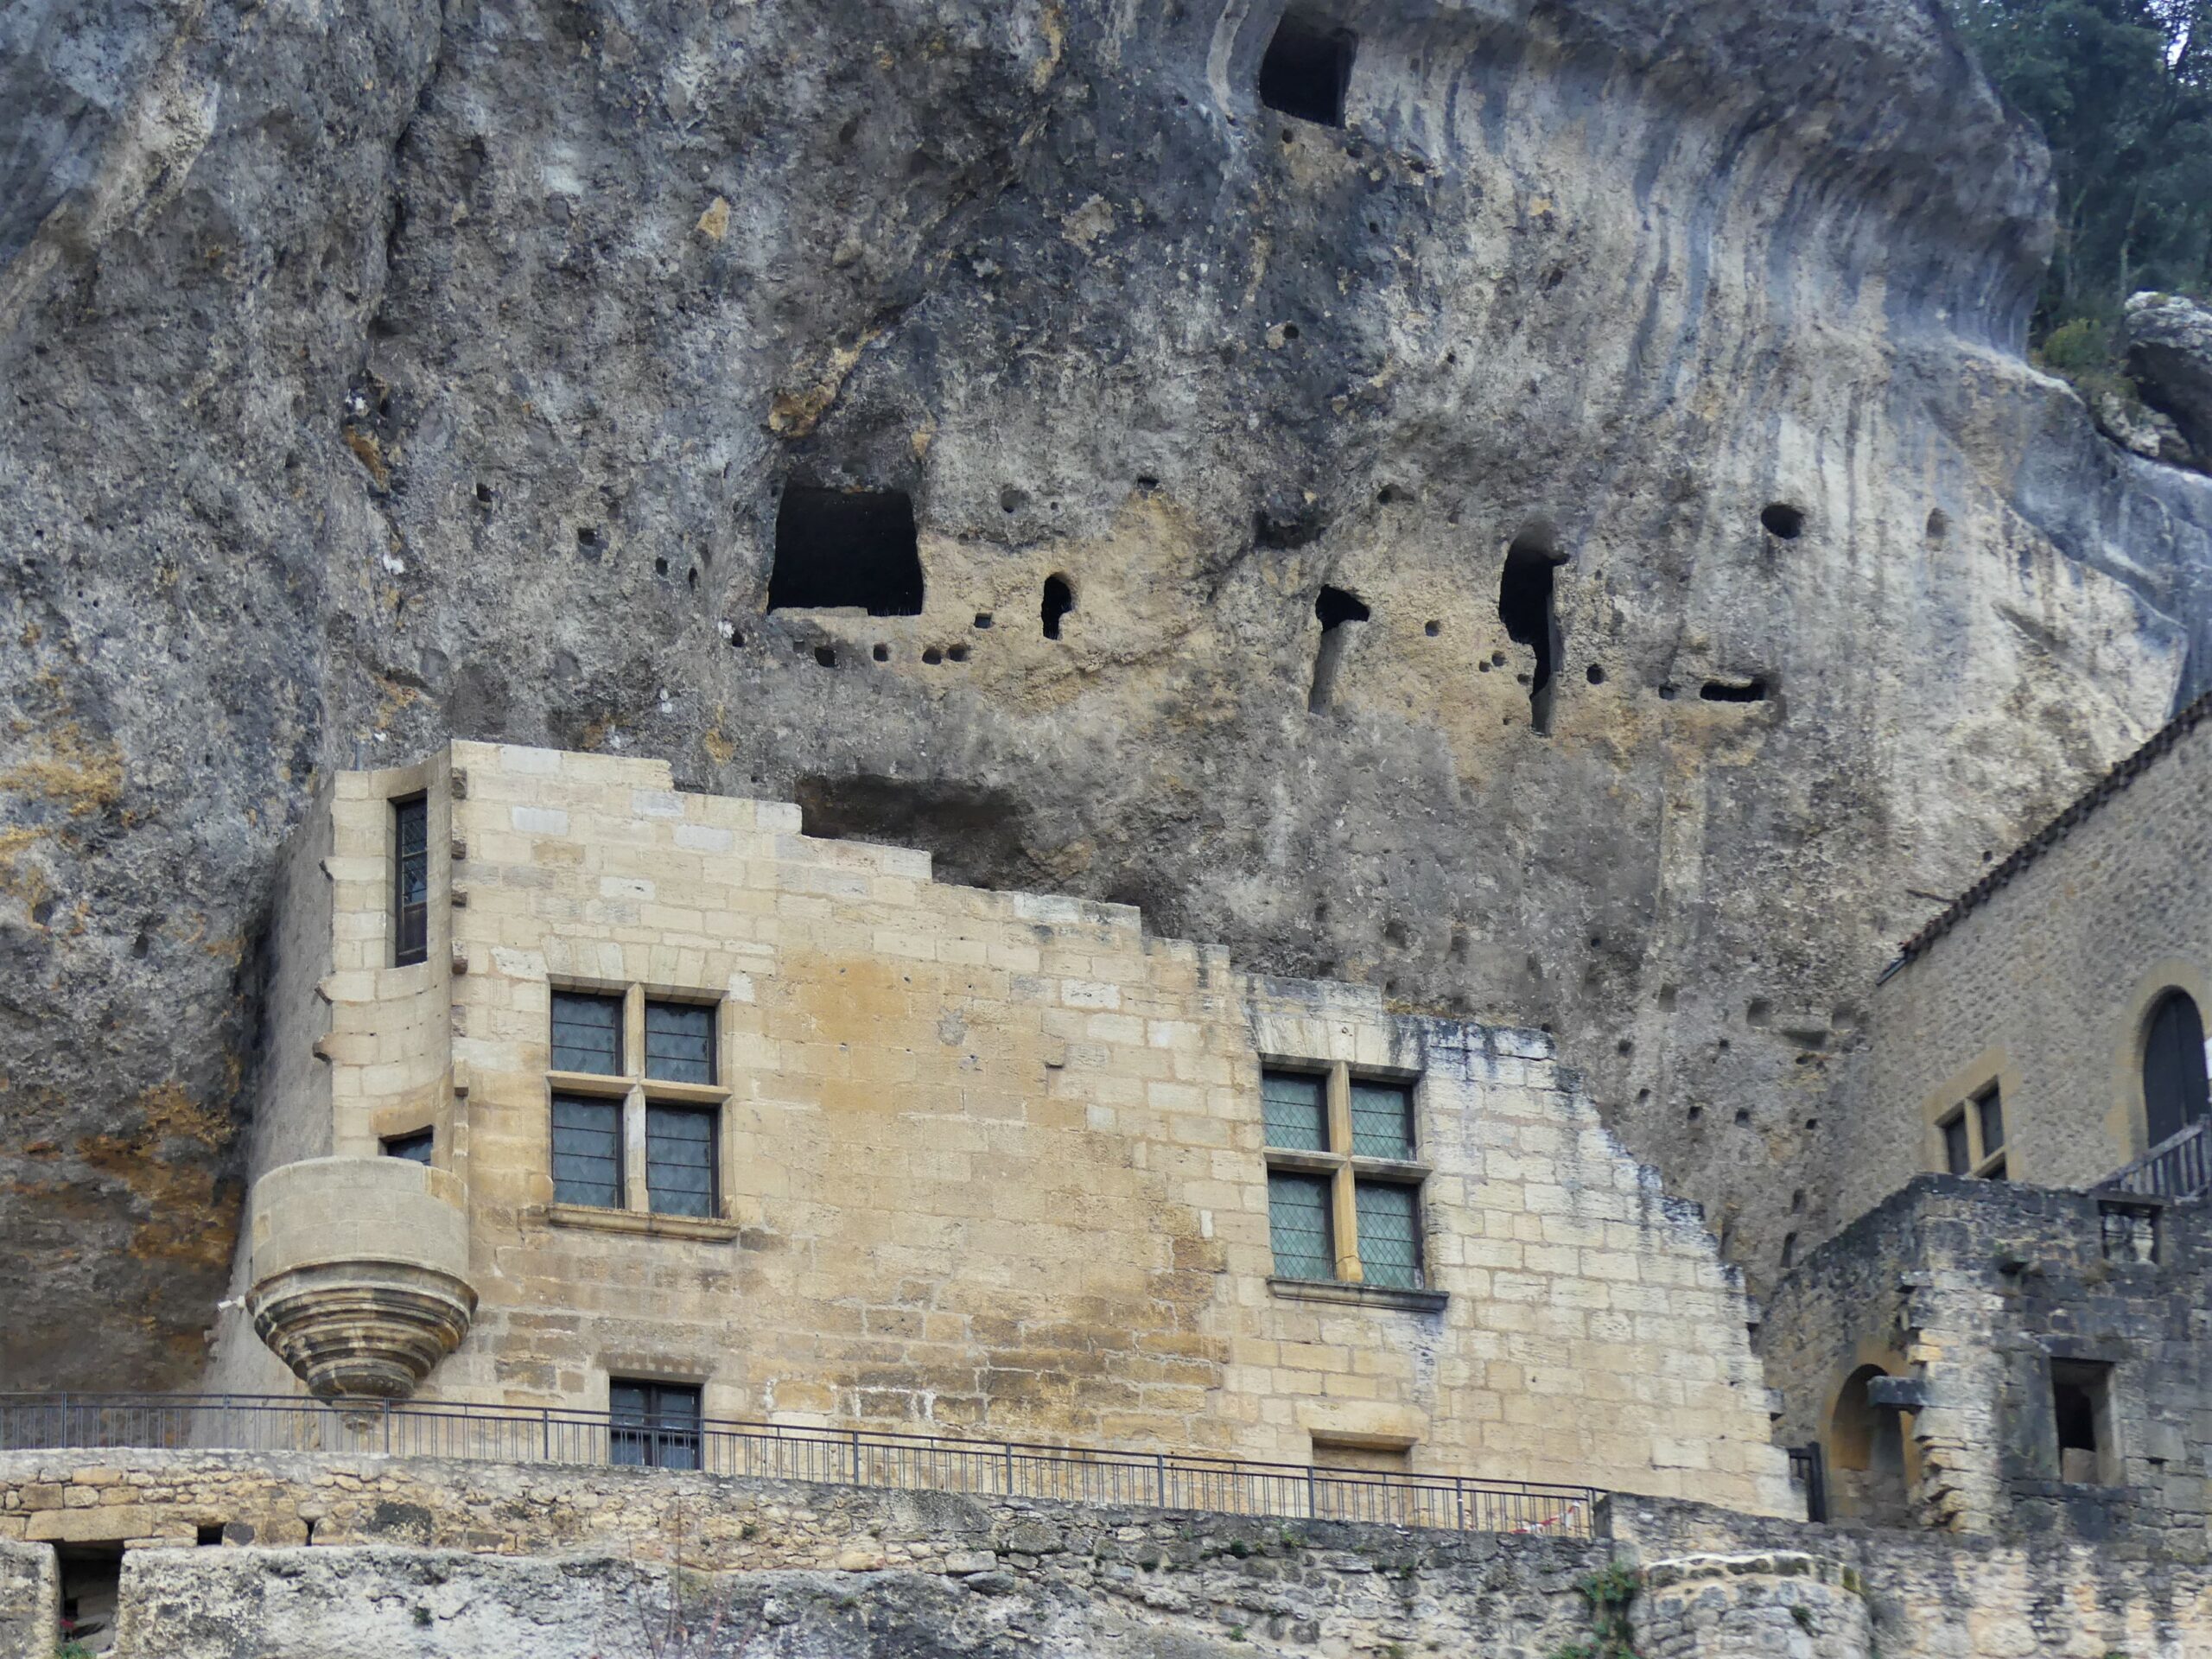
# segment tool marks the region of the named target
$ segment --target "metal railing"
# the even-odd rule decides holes
[[[651,1465],[729,1476],[1472,1531],[1591,1536],[1598,1489],[1540,1483],[1331,1469],[1182,1453],[1135,1452],[716,1420],[651,1426],[604,1412],[424,1402],[327,1402],[303,1397],[235,1395],[0,1395],[0,1451],[118,1448],[394,1455],[567,1465]]]
[[[2145,1156],[2098,1184],[2094,1190],[2177,1199],[2197,1197],[2212,1186],[2212,1141],[2208,1141],[2208,1131],[2212,1131],[2212,1119],[2199,1119],[2152,1148]]]

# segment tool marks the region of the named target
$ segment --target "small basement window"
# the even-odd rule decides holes
[[[1342,128],[1357,38],[1351,31],[1306,16],[1288,13],[1281,20],[1262,60],[1257,86],[1262,105],[1294,118],[1328,126]]]
[[[610,1382],[610,1460],[613,1464],[691,1470],[701,1467],[702,1396],[698,1387],[613,1378]]]
[[[876,616],[921,614],[925,588],[911,497],[904,491],[849,491],[788,483],[779,503],[767,609],[854,607]]]
[[[2111,1404],[2112,1365],[2104,1362],[2052,1359],[2050,1365],[2061,1479],[2067,1484],[2112,1484],[2119,1478]]]

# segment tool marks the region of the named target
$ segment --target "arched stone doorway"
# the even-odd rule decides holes
[[[1892,1375],[1881,1365],[1861,1364],[1847,1377],[1837,1394],[1830,1418],[1827,1447],[1830,1510],[1836,1518],[1862,1520],[1878,1524],[1901,1525],[1910,1519],[1909,1494],[1912,1455],[1904,1411],[1874,1405],[1870,1393],[1872,1382]]]

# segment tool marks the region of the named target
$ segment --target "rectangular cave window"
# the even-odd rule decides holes
[[[622,1208],[624,1202],[622,1102],[613,1099],[556,1094],[552,1100],[552,1157],[556,1202],[596,1208]]]
[[[54,1547],[59,1579],[61,1652],[108,1653],[115,1645],[124,1545],[118,1541],[58,1545]]]
[[[427,1166],[433,1161],[435,1135],[432,1128],[423,1129],[383,1138],[380,1143],[381,1154]]]
[[[645,1075],[649,1079],[710,1085],[715,1080],[714,1030],[715,1010],[714,1005],[650,1001],[645,1003]]]
[[[420,795],[392,804],[392,825],[394,855],[393,916],[394,966],[423,963],[428,956],[428,830],[427,798]]]
[[[779,503],[767,609],[861,608],[874,616],[919,615],[923,608],[925,585],[911,497],[904,491],[852,491],[787,483]]]
[[[552,1067],[555,1071],[613,1076],[621,1074],[621,1037],[623,1023],[622,996],[556,991],[551,998]]]
[[[645,1116],[646,1171],[649,1206],[653,1213],[702,1217],[716,1214],[716,1150],[718,1114],[715,1109],[648,1104]]]
[[[1260,99],[1266,106],[1299,119],[1337,128],[1344,124],[1346,99],[1357,45],[1356,35],[1317,18],[1287,13],[1279,22],[1262,60],[1258,81]]]
[[[2054,1359],[2049,1364],[2062,1481],[2070,1484],[2109,1484],[2118,1480],[2118,1469],[2112,1412],[2112,1364],[2104,1362]]]
[[[610,1384],[610,1460],[617,1465],[688,1470],[699,1469],[702,1415],[701,1390],[697,1387],[612,1378]]]

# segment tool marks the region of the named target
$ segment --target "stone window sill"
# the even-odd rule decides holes
[[[546,1206],[545,1217],[550,1225],[637,1235],[713,1242],[730,1242],[740,1236],[741,1224],[729,1219],[658,1214],[646,1211],[555,1204]]]
[[[1300,1280],[1273,1276],[1268,1281],[1272,1295],[1286,1299],[1391,1308],[1426,1313],[1440,1313],[1448,1305],[1448,1294],[1439,1290],[1395,1288],[1348,1282]]]

